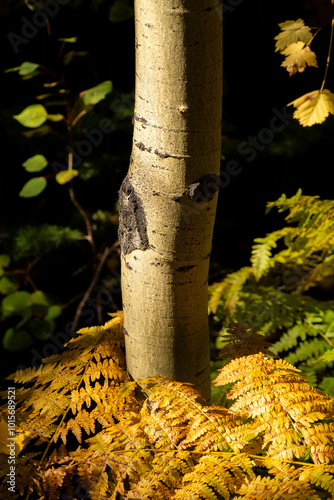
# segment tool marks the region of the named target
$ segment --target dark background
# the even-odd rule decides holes
[[[273,213],[265,216],[266,202],[275,200],[283,193],[291,197],[300,187],[305,194],[331,199],[333,190],[331,179],[332,157],[333,117],[329,117],[324,124],[304,129],[294,120],[274,135],[273,140],[262,148],[261,138],[277,110],[282,113],[288,103],[305,93],[320,88],[325,70],[330,32],[328,21],[334,13],[330,0],[281,1],[274,4],[265,0],[229,1],[225,3],[224,21],[224,87],[222,149],[224,157],[221,167],[222,172],[230,160],[237,160],[242,170],[220,192],[211,263],[211,281],[221,279],[225,273],[248,264],[253,240],[281,226],[284,217]],[[108,20],[112,1],[77,0],[60,7],[60,13],[51,20],[53,38],[78,36],[76,50],[90,53],[84,58],[75,58],[68,69],[68,81],[74,95],[106,79],[113,81],[113,93],[97,106],[96,119],[106,116],[112,118],[117,126],[114,132],[108,135],[93,156],[97,174],[87,181],[76,179],[76,195],[90,214],[98,209],[115,211],[120,184],[127,171],[131,147],[131,116],[118,119],[115,112],[115,104],[126,95],[125,106],[131,107],[131,96],[134,86],[134,39],[133,18],[117,23]],[[9,32],[21,34],[23,15],[30,20],[33,14],[24,2],[3,0],[0,7],[1,51],[0,59],[1,101],[0,124],[1,128],[0,209],[0,253],[10,253],[11,241],[18,227],[48,223],[84,228],[70,201],[66,187],[51,181],[41,195],[31,199],[19,198],[18,192],[31,176],[20,166],[25,159],[40,152],[61,162],[59,144],[54,137],[25,136],[23,127],[11,117],[36,100],[34,96],[40,92],[42,79],[21,80],[17,73],[4,73],[5,69],[18,66],[25,61],[38,62],[55,69],[57,64],[45,29],[41,29],[27,44],[21,44],[16,55],[7,37]],[[88,286],[92,275],[91,268],[73,280],[70,274],[89,260],[89,248],[83,246],[60,251],[43,260],[34,277],[37,286],[65,303]],[[279,32],[278,23],[301,18],[312,28],[327,24],[311,45],[318,57],[319,69],[311,68],[291,78],[281,65],[283,57],[275,52],[274,36]],[[35,352],[42,352],[43,343],[37,342],[23,352],[0,352],[3,375],[14,372],[21,363],[29,367]],[[73,318],[78,302],[65,309],[57,324],[56,332],[64,333],[64,326]],[[116,240],[116,227],[111,225],[109,232],[98,237],[99,251]],[[252,161],[247,161],[250,157],[240,145],[256,138],[261,147]],[[104,319],[108,319],[107,312],[121,306],[120,290],[114,287],[112,307],[104,306]],[[334,90],[333,71],[330,65],[326,88]],[[81,322],[80,326],[94,326],[97,317]],[[18,267],[28,263],[17,262]]]

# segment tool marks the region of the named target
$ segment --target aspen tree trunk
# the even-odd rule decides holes
[[[162,374],[171,380],[193,383],[207,401],[210,397],[210,371],[207,302],[208,269],[216,207],[220,164],[221,137],[222,57],[222,17],[218,0],[135,0],[136,66],[136,81],[133,144],[129,170],[120,190],[120,216],[119,237],[121,246],[122,288],[127,369],[134,379]]]

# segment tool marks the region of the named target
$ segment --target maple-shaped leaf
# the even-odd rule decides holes
[[[288,104],[293,105],[296,109],[293,116],[297,119],[302,126],[310,126],[324,122],[329,114],[334,114],[334,94],[325,88],[321,93],[317,90],[306,94]]]
[[[303,20],[299,18],[295,21],[287,21],[279,24],[281,31],[274,39],[276,40],[275,51],[282,51],[290,45],[299,41],[306,43],[309,41],[312,35],[311,28],[305,25]]]
[[[286,68],[290,76],[298,72],[303,72],[307,65],[309,66],[318,67],[316,58],[316,54],[311,50],[309,46],[305,46],[304,42],[300,41],[289,45],[284,51],[283,49],[282,54],[286,56],[286,58],[281,65]]]

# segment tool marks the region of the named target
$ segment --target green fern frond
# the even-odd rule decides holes
[[[78,230],[55,225],[44,224],[40,226],[24,226],[17,231],[14,241],[13,255],[16,260],[25,257],[35,257],[40,254],[58,249],[58,248],[72,244],[82,237],[82,233]]]
[[[238,303],[243,286],[253,273],[252,267],[242,267],[239,271],[228,274],[219,287],[212,287],[209,302],[209,311],[216,313],[219,302],[221,301],[224,309],[228,311],[231,317],[233,317],[233,313]]]
[[[292,352],[285,357],[286,361],[292,364],[296,364],[296,363],[307,360],[314,360],[326,352],[328,348],[328,344],[325,339],[321,338],[314,338],[314,339],[303,341],[305,342],[298,343],[298,347]]]
[[[295,230],[291,227],[287,227],[280,230],[267,234],[265,238],[258,238],[254,239],[255,245],[252,246],[252,252],[251,261],[253,268],[255,277],[257,281],[268,273],[270,269],[275,266],[275,260],[272,259],[272,249],[277,247],[277,241],[281,239],[290,234],[293,234]]]

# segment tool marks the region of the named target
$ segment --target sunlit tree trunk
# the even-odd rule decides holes
[[[207,306],[208,270],[217,198],[221,143],[222,43],[221,7],[218,0],[135,0],[136,62],[136,82],[133,144],[129,170],[120,190],[120,220],[119,235],[122,253],[122,286],[127,368],[134,379],[155,375],[165,375],[168,379],[193,383],[207,401],[210,397],[209,341]]]

